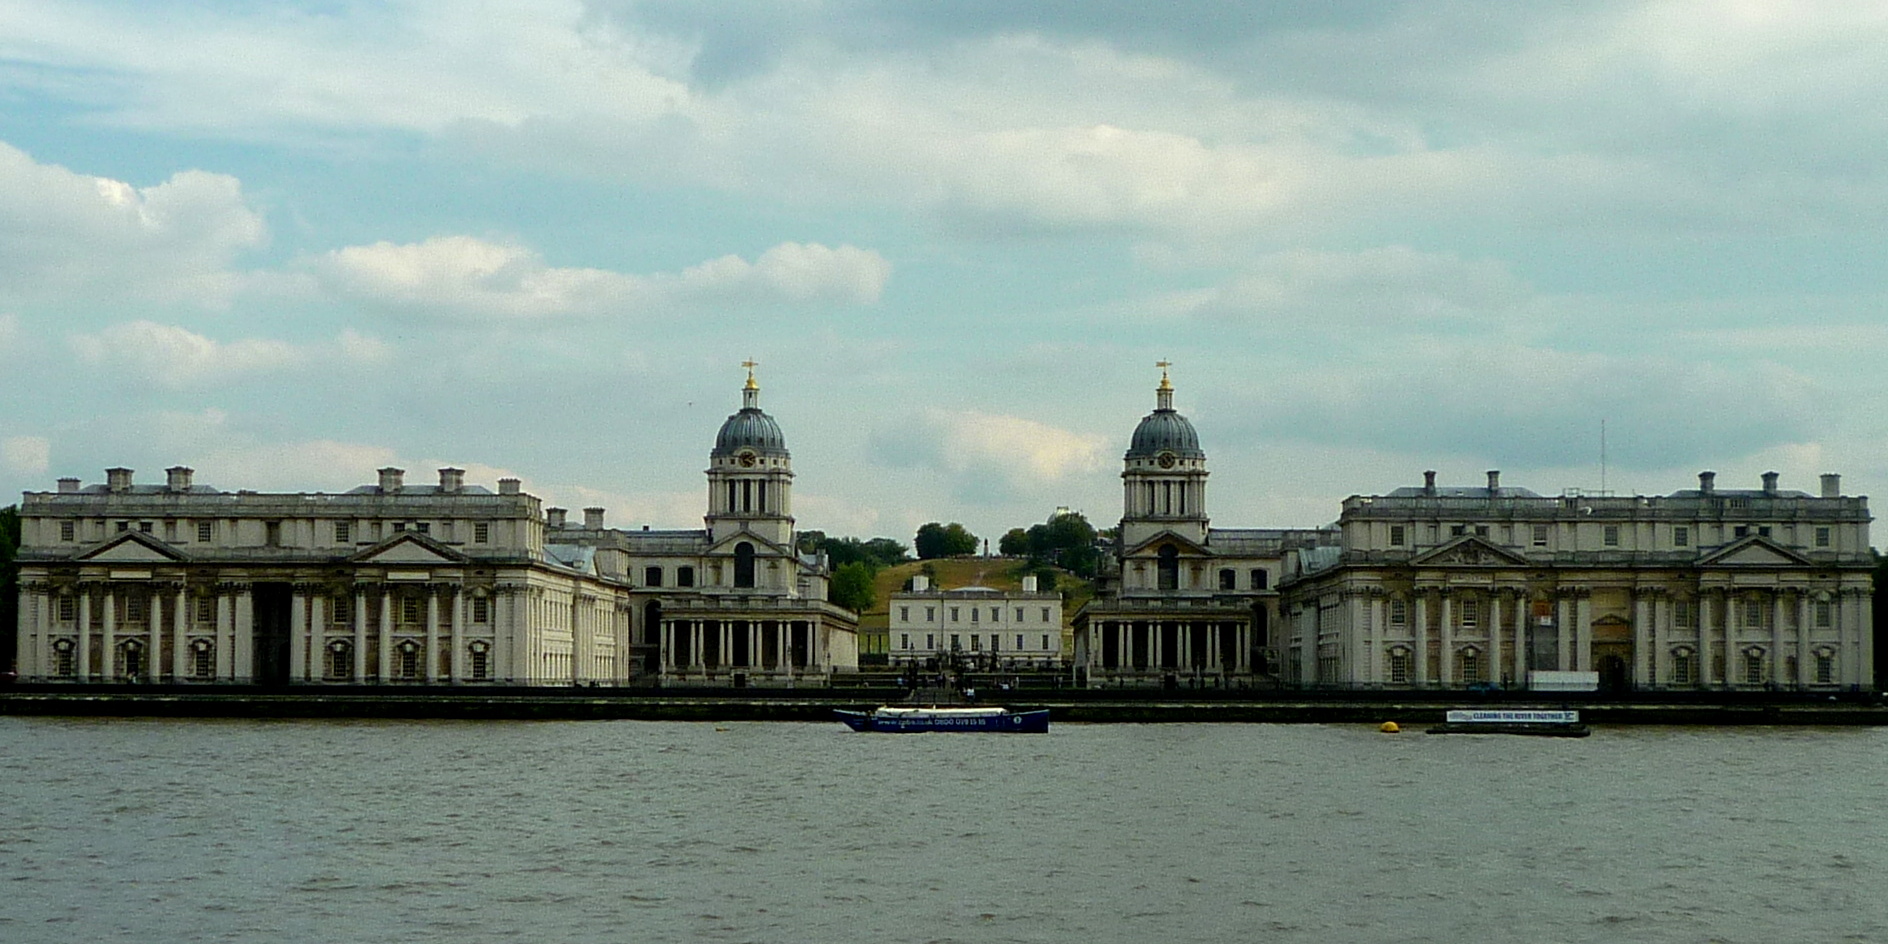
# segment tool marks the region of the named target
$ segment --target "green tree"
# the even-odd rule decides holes
[[[829,601],[841,607],[860,612],[867,610],[875,603],[874,580],[876,568],[866,561],[855,561],[838,566],[830,580]]]
[[[1051,515],[1046,522],[1032,526],[1026,530],[1014,529],[1004,536],[1005,549],[1015,544],[1013,536],[1020,536],[1024,549],[1018,553],[1026,554],[1033,564],[1051,564],[1087,578],[1092,578],[1098,570],[1101,556],[1096,544],[1097,532],[1081,513],[1064,511]]]
[[[1028,556],[1030,550],[1028,533],[1023,528],[1012,528],[999,539],[999,554],[1008,557]]]
[[[937,522],[931,522],[919,527],[914,543],[918,557],[922,560],[976,553],[979,543],[978,538],[959,523],[954,522],[947,525]]]

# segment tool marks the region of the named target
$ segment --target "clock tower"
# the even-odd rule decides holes
[[[1156,365],[1162,370],[1155,411],[1141,419],[1123,461],[1124,512],[1120,527],[1120,547],[1132,548],[1162,532],[1171,532],[1202,546],[1206,542],[1208,525],[1206,506],[1206,458],[1192,423],[1173,409],[1173,389],[1166,371],[1172,364],[1163,360]]]
[[[777,422],[759,407],[759,386],[752,371],[758,364],[751,360],[742,363],[747,370],[742,409],[726,420],[718,432],[707,472],[709,491],[708,513],[704,518],[712,546],[744,531],[791,553],[794,521],[791,508],[791,458]]]

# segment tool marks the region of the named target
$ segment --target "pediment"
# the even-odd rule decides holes
[[[159,563],[183,561],[188,559],[186,555],[160,540],[138,531],[126,531],[97,547],[78,556],[81,561],[105,563]]]
[[[743,530],[729,536],[720,541],[709,546],[705,554],[712,556],[732,556],[736,545],[744,541],[754,545],[757,557],[792,557],[796,556],[789,548],[748,531]]]
[[[1173,531],[1163,531],[1143,541],[1125,552],[1124,557],[1133,557],[1140,556],[1151,557],[1155,555],[1159,546],[1165,543],[1171,543],[1177,546],[1181,557],[1214,557],[1215,553],[1203,545]]]
[[[1525,558],[1474,535],[1464,535],[1456,538],[1430,551],[1416,557],[1412,561],[1413,565],[1474,566],[1500,567],[1523,565],[1527,563]]]
[[[466,556],[424,535],[413,532],[402,532],[351,557],[352,562],[363,564],[461,564],[469,560]]]
[[[1808,566],[1810,561],[1762,536],[1751,536],[1739,540],[1704,557],[1699,563],[1709,566],[1770,567],[1787,566]]]

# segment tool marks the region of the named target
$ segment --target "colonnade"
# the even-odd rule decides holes
[[[1252,628],[1249,622],[1234,620],[1189,620],[1183,619],[1105,620],[1091,621],[1088,659],[1092,669],[1120,674],[1177,672],[1189,675],[1197,670],[1218,675],[1251,673],[1252,669]]]
[[[661,663],[665,675],[709,674],[718,670],[742,669],[788,674],[797,669],[819,668],[825,664],[820,637],[821,624],[817,620],[692,619],[663,619],[661,626]]]

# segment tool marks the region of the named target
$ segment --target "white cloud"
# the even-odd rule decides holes
[[[107,327],[97,333],[73,335],[69,340],[78,357],[91,366],[126,379],[168,388],[186,388],[263,372],[302,369],[314,360],[336,354],[349,361],[366,363],[384,359],[388,351],[383,343],[347,330],[334,344],[299,346],[277,340],[251,338],[222,342],[177,326],[142,320]]]
[[[1069,431],[1023,417],[982,412],[929,409],[914,422],[883,431],[874,438],[874,449],[881,460],[893,465],[937,468],[956,478],[963,490],[1035,490],[1099,470],[1104,438]]]
[[[0,464],[10,473],[24,477],[41,477],[49,470],[51,462],[51,443],[47,438],[35,436],[14,436],[0,440]]]
[[[223,305],[240,282],[229,266],[240,253],[262,246],[268,237],[261,217],[246,205],[239,183],[233,177],[186,169],[155,186],[139,188],[122,181],[79,174],[55,165],[40,164],[16,148],[0,142],[0,294],[16,298],[64,300],[82,298],[194,301],[206,305]]]
[[[766,250],[752,263],[731,254],[673,274],[629,275],[601,269],[550,267],[534,249],[463,236],[444,236],[413,244],[378,243],[335,250],[307,262],[311,270],[335,295],[388,308],[487,319],[525,319],[612,314],[640,314],[661,309],[716,303],[763,303],[826,301],[859,304],[875,303],[890,273],[890,264],[876,252],[848,246],[784,243]]]
[[[1452,254],[1421,252],[1401,245],[1350,252],[1291,251],[1262,257],[1225,285],[1192,300],[1196,313],[1239,320],[1285,322],[1295,330],[1334,326],[1344,329],[1414,322],[1431,329],[1452,324],[1486,324],[1499,315],[1525,306],[1534,297],[1530,288],[1496,260],[1466,260]]]

